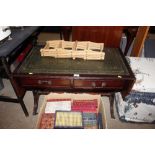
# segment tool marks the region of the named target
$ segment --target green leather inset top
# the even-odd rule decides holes
[[[105,53],[105,59],[101,61],[102,60],[90,60],[76,59],[74,60],[70,58],[70,59],[57,58],[47,57],[41,57],[40,50],[41,47],[36,46],[38,47],[34,47],[22,63],[17,72],[18,73],[29,73],[38,74],[42,73],[57,74],[87,74],[112,75],[129,75],[128,69],[126,67],[124,63],[120,54],[119,49],[113,48],[106,48],[104,49]]]

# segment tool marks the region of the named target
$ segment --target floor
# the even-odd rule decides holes
[[[25,116],[20,105],[16,103],[2,102],[0,100],[0,128],[7,129],[24,129],[35,128],[37,119],[37,115],[35,116],[32,115],[33,102],[33,98],[32,93],[28,91],[25,96],[24,99],[25,104],[28,110],[30,116],[29,117],[25,117]],[[3,80],[3,82],[5,87],[6,88],[1,91],[0,90],[0,95],[6,95],[10,97],[15,97],[15,95],[10,83],[8,80]],[[42,102],[43,96],[41,96],[39,102]]]
[[[26,118],[19,104],[14,103],[2,102],[0,100],[0,128],[3,129],[32,129],[36,128],[37,121],[38,117],[38,115],[32,115],[33,105],[33,97],[32,92],[28,91],[25,96],[24,99],[25,104],[28,110],[30,116]],[[111,119],[110,114],[109,100],[108,97],[104,97],[102,98],[103,102],[103,105],[105,113],[106,123],[106,128],[111,129],[148,129],[155,128],[155,125],[151,124],[143,124],[131,123],[121,122],[118,117],[116,110],[116,109],[114,106],[115,112],[114,110],[116,119]],[[3,81],[5,88],[0,91],[0,95],[6,95],[11,97],[15,96],[14,92],[9,81],[5,79],[3,79]],[[40,35],[38,39],[38,44],[45,44],[46,39],[59,39],[59,34],[48,34],[44,33]],[[44,100],[44,95],[40,96],[39,103],[38,112]]]

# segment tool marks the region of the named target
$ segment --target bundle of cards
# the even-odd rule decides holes
[[[84,128],[87,129],[97,129],[98,128],[97,115],[94,113],[83,113],[83,120]]]
[[[55,123],[54,128],[67,129],[82,129],[83,127],[83,121],[82,114],[81,112],[63,111],[56,111],[55,116]]]
[[[94,100],[73,100],[72,107],[71,106],[72,111],[79,111],[84,112],[97,113],[98,105],[97,99],[92,99]]]
[[[48,99],[47,102],[45,109],[45,113],[55,113],[56,110],[65,111],[71,111],[71,99]]]
[[[49,129],[54,128],[54,121],[55,117],[54,114],[47,114],[43,113],[41,117],[40,124],[39,128],[42,129]]]

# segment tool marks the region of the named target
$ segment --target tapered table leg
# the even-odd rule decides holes
[[[26,117],[30,116],[29,115],[26,107],[23,100],[23,95],[25,94],[25,90],[24,90],[17,85],[16,81],[14,79],[11,71],[7,61],[7,58],[3,57],[1,57],[2,64],[9,79],[14,90],[17,97],[16,101],[18,102],[16,103],[20,103],[21,106]],[[10,98],[8,98],[8,101],[10,101]],[[15,101],[13,98],[12,101]],[[7,99],[4,100],[7,101]]]
[[[111,93],[109,98],[110,100],[110,110],[111,118],[115,119],[114,112],[114,95],[116,94],[112,93]]]
[[[26,107],[22,98],[18,98],[20,104],[23,110],[26,117],[30,116],[29,115]]]
[[[34,102],[33,115],[37,115],[38,114],[37,109],[38,111],[38,107],[39,95],[37,90],[33,90]]]

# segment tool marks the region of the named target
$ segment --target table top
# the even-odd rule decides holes
[[[36,31],[37,31],[39,27],[35,26],[26,26],[28,27],[24,27],[23,29],[11,29],[11,33],[10,37],[13,39],[9,40],[6,40],[4,43],[0,44],[0,57],[5,57],[7,56],[16,48],[24,41],[29,37]]]
[[[104,49],[105,53],[105,60],[89,60],[77,59],[73,60],[68,58],[69,59],[46,57],[42,57],[40,53],[40,46],[35,46],[31,51],[19,67],[15,72],[17,73],[24,74],[75,74],[96,75],[126,75],[126,76],[130,75],[129,71],[120,53],[119,49],[115,48],[106,48]]]

